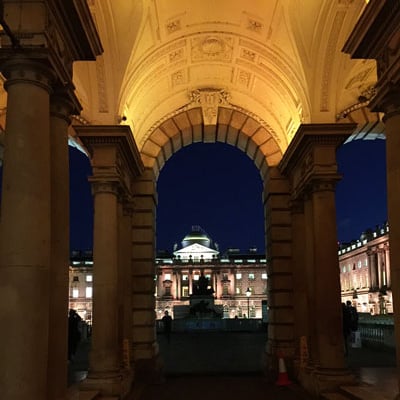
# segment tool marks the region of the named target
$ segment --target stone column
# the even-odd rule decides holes
[[[57,93],[51,97],[50,114],[51,167],[51,196],[52,200],[51,213],[51,251],[50,274],[50,302],[48,354],[48,399],[62,399],[66,396],[67,385],[68,319],[69,279],[68,275],[69,267],[69,168],[68,145],[68,128],[70,124],[69,116],[74,110],[76,114],[80,107],[73,93]]]
[[[384,253],[384,249],[382,248],[378,248],[377,251],[377,260],[378,280],[378,285],[379,289],[382,289],[386,284],[385,260]]]
[[[125,334],[125,327],[120,327],[126,322],[132,327],[130,323],[132,316],[130,309],[126,314],[129,321],[125,321],[125,312],[120,309],[129,306],[129,301],[125,305],[123,298],[119,293],[128,290],[127,296],[132,296],[132,288],[127,288],[121,284],[121,275],[132,273],[131,267],[134,259],[131,250],[130,237],[134,241],[129,219],[129,215],[123,216],[123,205],[132,199],[132,186],[134,178],[139,175],[143,167],[129,126],[87,125],[80,125],[73,127],[91,155],[93,175],[89,180],[92,184],[94,197],[94,240],[93,257],[95,274],[93,284],[93,314],[92,347],[90,357],[90,369],[87,379],[80,384],[83,389],[99,390],[103,396],[125,396],[129,387],[130,375],[121,370],[122,361],[121,336]],[[152,278],[153,286],[155,274]],[[154,300],[154,286],[152,299]]]
[[[387,278],[386,280],[388,289],[389,288],[391,288],[391,278],[390,269],[391,271],[390,264],[390,250],[389,243],[386,243],[384,247],[385,251],[385,261],[386,273]]]
[[[400,313],[395,310],[400,310],[400,189],[400,160],[398,156],[398,150],[400,146],[400,84],[399,65],[400,45],[398,37],[398,28],[400,21],[400,4],[396,2],[384,1],[386,2],[369,2],[345,44],[343,51],[350,54],[352,58],[373,59],[377,60],[377,69],[378,81],[376,85],[376,95],[370,100],[369,107],[372,112],[384,112],[386,143],[387,198],[388,210],[388,219],[390,230],[390,250],[391,285],[393,296],[394,319],[395,325],[396,345],[400,346]],[[400,352],[397,351],[397,365],[400,369]],[[380,37],[372,44],[371,37]],[[388,23],[382,25],[382,15]],[[398,383],[400,388],[400,373]],[[400,394],[396,397],[400,399]]]
[[[340,278],[338,268],[338,254],[336,230],[335,193],[335,180],[328,180],[323,179],[312,182],[312,191],[313,219],[314,237],[315,289],[315,324],[317,336],[318,356],[318,369],[322,371],[328,369],[334,370],[344,369],[343,346],[342,319],[340,297]]]
[[[188,277],[189,291],[189,295],[193,294],[193,269],[189,269]]]
[[[45,399],[47,395],[47,371],[49,304],[49,276],[51,241],[50,138],[50,100],[52,73],[42,64],[21,59],[2,63],[1,70],[7,79],[4,86],[7,92],[7,114],[4,152],[0,236],[0,327],[0,380],[1,396],[6,399],[14,400]]]
[[[116,388],[120,378],[120,364],[118,340],[118,249],[118,181],[94,176],[91,180],[94,199],[94,228],[93,259],[95,271],[93,282],[93,316],[92,343],[90,355],[90,364],[88,377],[83,383],[82,388],[94,388],[100,390],[104,394],[110,395],[117,394]]]
[[[400,210],[399,206],[400,202],[400,160],[398,154],[398,149],[400,149],[400,86],[395,86],[386,96],[384,102],[385,118],[384,116],[386,139],[387,182],[387,192],[389,231],[390,239],[390,265],[391,285],[393,297],[393,303],[396,341],[398,347],[400,344],[400,313],[395,310],[400,310]],[[400,369],[400,353],[398,350],[397,355],[397,365]],[[399,375],[399,388],[400,386],[400,373]]]
[[[305,277],[307,281],[308,309],[308,328],[310,355],[308,366],[300,377],[303,386],[316,395],[325,390],[332,389],[343,383],[351,382],[353,378],[345,367],[342,324],[342,316],[336,230],[335,185],[340,178],[337,172],[336,157],[336,149],[355,128],[355,124],[311,124],[301,126],[288,148],[279,166],[282,173],[290,178],[292,193],[292,201],[304,199],[304,232],[305,242],[302,251],[292,244],[292,263],[295,269],[297,261],[293,261],[294,254],[300,258],[300,263],[305,261]]]
[[[377,286],[376,260],[375,253],[370,247],[367,251],[368,261],[368,269],[370,281],[370,290],[371,292],[376,290]]]
[[[173,272],[173,274],[175,278],[175,284],[176,290],[175,299],[180,300],[181,296],[181,292],[180,277],[181,279],[180,273],[178,269],[175,269]]]
[[[219,291],[219,287],[217,279],[217,274],[212,272],[211,277],[212,286],[215,292],[214,295],[215,298],[221,297],[222,293],[223,293],[221,289],[221,295],[218,295]]]

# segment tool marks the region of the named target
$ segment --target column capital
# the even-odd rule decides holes
[[[341,178],[340,174],[335,176],[324,177],[322,176],[317,176],[313,177],[311,181],[306,185],[305,190],[309,190],[313,193],[318,192],[329,191],[334,192],[337,183]]]
[[[53,91],[52,86],[56,79],[56,76],[46,63],[25,58],[13,57],[2,63],[0,70],[6,78],[4,85],[6,91],[11,85],[24,83],[28,84],[32,84],[40,87],[47,91],[50,95]]]
[[[2,6],[3,23],[8,29],[0,32],[0,70],[11,59],[15,57],[37,60],[47,64],[54,72],[58,81],[64,84],[72,82],[72,65],[75,60],[95,60],[103,51],[99,37],[90,10],[86,1],[82,0],[69,1],[59,0],[46,1],[42,0],[30,1],[8,0]]]
[[[88,179],[91,184],[92,190],[93,195],[102,194],[109,193],[107,194],[112,194],[116,196],[118,196],[120,187],[120,184],[118,180],[114,180],[110,179],[109,180],[100,178],[101,177],[89,177],[89,179]]]
[[[309,192],[322,191],[334,191],[336,182],[340,180],[341,176],[337,173],[336,154],[337,147],[354,131],[356,124],[303,124],[299,128],[295,136],[284,155],[279,165],[280,171],[291,180],[293,199],[302,198]]]
[[[74,88],[73,85],[68,85],[64,87],[61,87],[57,85],[54,89],[52,94],[50,98],[50,112],[51,116],[63,119],[70,125],[71,121],[70,117],[73,113],[75,115],[79,114],[82,109],[82,107],[74,92]]]

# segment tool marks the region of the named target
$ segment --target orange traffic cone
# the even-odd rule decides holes
[[[279,357],[278,366],[279,368],[278,379],[276,383],[276,385],[281,386],[286,386],[291,384],[292,382],[289,380],[284,360],[281,354],[279,354],[278,357]]]

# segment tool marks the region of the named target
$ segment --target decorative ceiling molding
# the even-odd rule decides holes
[[[204,125],[217,125],[218,107],[221,105],[229,105],[230,94],[223,89],[209,88],[205,88],[203,89],[196,89],[189,92],[189,96],[190,102],[194,105],[201,105],[202,110]]]
[[[335,56],[337,53],[337,45],[340,32],[346,15],[346,11],[338,11],[335,16],[329,36],[328,43],[326,49],[324,60],[322,79],[321,86],[321,90],[320,111],[324,112],[329,110],[329,103],[331,88],[332,79],[333,79],[332,73],[334,65],[335,65],[334,60]]]

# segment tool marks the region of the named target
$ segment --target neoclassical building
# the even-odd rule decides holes
[[[393,313],[393,301],[391,271],[390,265],[389,226],[386,224],[382,226],[378,226],[373,230],[369,229],[361,235],[359,239],[350,243],[341,245],[339,249],[339,262],[341,286],[342,298],[342,302],[351,301],[359,312],[370,313],[373,315]]]
[[[346,367],[342,347],[340,276],[338,272],[335,207],[335,185],[341,178],[336,165],[336,149],[353,134],[373,136],[385,132],[387,147],[388,216],[390,228],[390,272],[394,309],[400,309],[400,181],[400,135],[400,56],[398,34],[400,3],[396,0],[286,0],[185,2],[178,0],[6,0],[2,2],[0,41],[1,102],[2,182],[0,229],[0,319],[1,329],[0,385],[3,397],[11,400],[62,399],[67,396],[67,337],[69,229],[68,141],[83,150],[91,161],[93,174],[90,178],[94,201],[94,234],[93,263],[97,275],[93,283],[93,325],[89,375],[76,390],[98,392],[104,397],[126,398],[135,382],[160,376],[162,366],[155,331],[155,223],[157,203],[156,183],[161,169],[176,151],[195,142],[222,142],[236,147],[253,160],[264,183],[263,197],[268,281],[269,326],[265,349],[265,373],[277,376],[279,356],[285,357],[289,374],[311,393],[318,395],[355,379]],[[395,329],[400,332],[400,314],[395,316]]]
[[[190,299],[195,292],[196,285],[202,274],[208,279],[209,288],[214,298],[214,303],[223,318],[263,318],[263,301],[267,302],[267,269],[265,255],[258,254],[256,248],[242,254],[238,249],[228,249],[225,254],[221,254],[209,236],[199,226],[193,226],[191,232],[184,237],[180,246],[176,245],[173,254],[160,254],[156,259],[157,274],[156,295],[156,308],[157,318],[161,318],[167,309],[175,319],[189,317]]]

